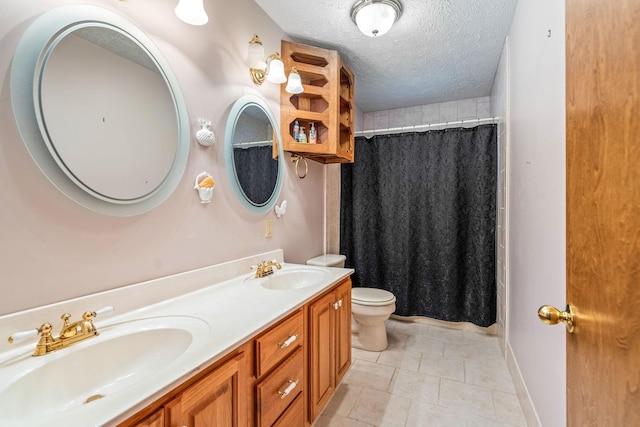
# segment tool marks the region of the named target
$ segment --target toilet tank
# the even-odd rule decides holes
[[[335,267],[344,268],[345,264],[346,256],[338,254],[326,254],[324,255],[318,256],[311,259],[307,260],[306,264],[309,265],[319,266],[326,267]]]

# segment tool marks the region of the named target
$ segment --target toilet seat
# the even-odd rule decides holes
[[[365,306],[383,306],[395,303],[396,299],[392,293],[385,290],[374,288],[361,288],[357,287],[352,289],[352,294],[351,299],[353,304],[354,303]]]

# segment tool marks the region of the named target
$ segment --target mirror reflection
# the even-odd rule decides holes
[[[79,28],[65,36],[57,43],[44,63],[39,88],[43,132],[48,148],[65,173],[89,190],[105,197],[120,200],[131,200],[143,197],[153,191],[162,183],[169,171],[175,157],[178,140],[178,131],[173,100],[162,75],[152,59],[135,41],[116,29],[96,26]]]
[[[255,205],[263,205],[269,200],[275,188],[278,172],[277,150],[274,154],[273,133],[273,127],[265,113],[261,108],[251,105],[243,110],[237,120],[233,141],[234,163],[238,182],[245,196]]]
[[[235,102],[229,114],[225,134],[225,160],[230,181],[236,196],[242,205],[250,212],[254,214],[264,214],[273,208],[278,197],[282,183],[283,171],[283,153],[279,130],[276,120],[266,103],[258,97],[251,95],[245,95]]]
[[[141,30],[122,16],[103,8],[90,5],[75,4],[56,7],[40,15],[30,23],[17,45],[11,67],[11,103],[20,134],[27,150],[40,170],[55,187],[75,202],[96,212],[114,216],[129,216],[141,214],[158,206],[168,198],[181,180],[188,160],[190,129],[186,106],[178,82],[167,61],[149,37]]]

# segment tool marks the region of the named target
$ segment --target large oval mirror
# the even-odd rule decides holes
[[[95,6],[74,5],[56,8],[38,17],[25,32],[16,50],[11,73],[11,96],[18,127],[27,149],[47,178],[66,195],[87,208],[110,215],[127,216],[145,212],[159,205],[170,195],[182,177],[187,162],[189,143],[189,124],[186,108],[175,77],[159,51],[144,33],[125,19],[109,11]]]
[[[264,101],[255,96],[247,95],[240,98],[233,106],[228,117],[225,134],[225,158],[228,175],[237,198],[252,214],[263,214],[269,211],[275,204],[282,186],[283,169],[282,162],[283,154],[279,128],[272,113]]]

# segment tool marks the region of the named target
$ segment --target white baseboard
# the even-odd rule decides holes
[[[543,427],[536,412],[527,388],[509,342],[506,341],[507,346],[506,353],[506,362],[513,381],[520,404],[528,427]]]

